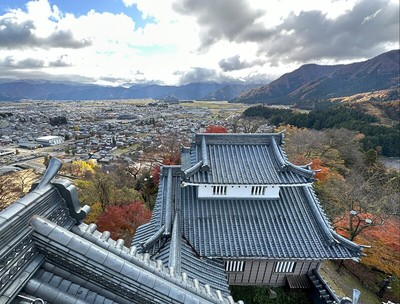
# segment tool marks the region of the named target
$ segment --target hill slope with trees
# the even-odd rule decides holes
[[[233,99],[232,102],[249,103],[284,104],[290,104],[302,100],[307,100],[326,99],[336,97],[351,95],[363,92],[367,92],[398,87],[400,78],[400,50],[393,50],[375,57],[366,61],[343,65],[335,65],[329,66],[312,64],[304,65],[292,72],[283,75],[275,81],[256,89],[245,92]]]

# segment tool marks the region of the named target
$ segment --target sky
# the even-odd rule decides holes
[[[0,0],[0,79],[41,79],[55,81],[69,81],[116,86],[128,86],[134,84],[148,84],[179,85],[201,81],[266,83],[307,63],[326,64],[342,64],[369,59],[387,51],[399,48],[399,0],[310,0],[304,1],[282,0],[81,0]]]

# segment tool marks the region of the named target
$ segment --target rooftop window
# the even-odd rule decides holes
[[[213,195],[227,195],[227,186],[223,186],[217,185],[219,186],[212,186]]]

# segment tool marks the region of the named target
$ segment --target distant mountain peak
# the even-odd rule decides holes
[[[233,100],[235,102],[254,103],[287,104],[300,100],[313,99],[320,99],[350,95],[365,92],[377,90],[388,89],[399,85],[399,74],[400,68],[399,64],[400,50],[392,50],[365,61],[348,64],[332,65],[320,65],[311,63],[303,65],[291,72],[283,75],[276,80],[259,88],[242,93]]]

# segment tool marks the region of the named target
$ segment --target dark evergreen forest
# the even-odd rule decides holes
[[[375,149],[385,156],[391,157],[400,156],[400,150],[399,142],[400,136],[400,122],[391,127],[378,124],[378,118],[349,107],[341,105],[334,106],[324,109],[313,110],[307,113],[303,113],[290,109],[277,109],[260,105],[249,108],[244,111],[243,115],[249,117],[262,117],[268,120],[269,123],[276,126],[283,124],[287,124],[302,128],[310,128],[318,130],[334,128],[345,128],[350,130],[357,131],[365,135],[361,141],[365,150]]]

